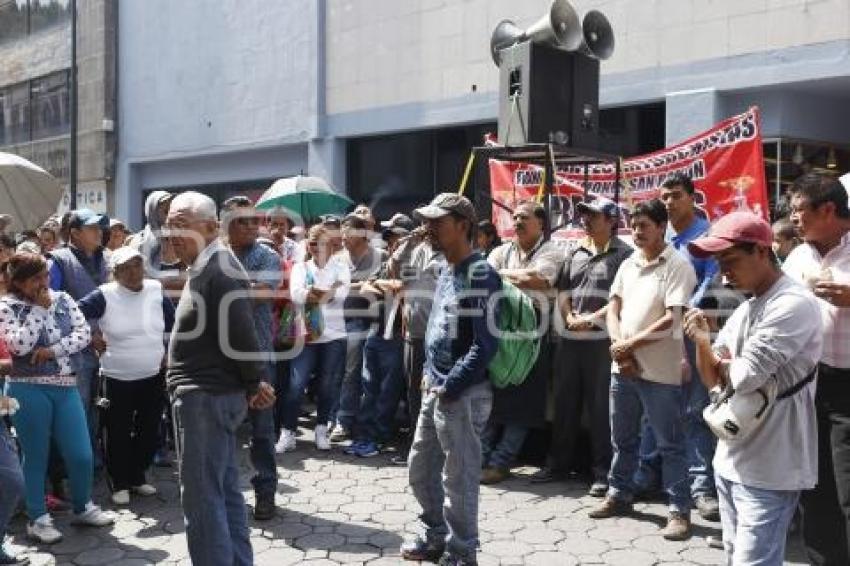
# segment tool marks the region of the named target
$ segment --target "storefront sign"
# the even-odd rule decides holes
[[[661,184],[671,175],[681,173],[690,176],[696,187],[695,200],[703,215],[710,219],[714,219],[733,210],[748,209],[768,219],[769,210],[762,149],[760,116],[758,108],[753,107],[745,113],[723,121],[711,129],[672,147],[647,155],[626,159],[622,161],[623,179],[618,198],[621,211],[620,230],[627,234],[627,212],[635,203],[659,196]],[[572,238],[582,235],[574,210],[577,203],[585,199],[585,195],[602,195],[615,200],[616,169],[614,164],[588,166],[586,177],[584,166],[558,167],[550,204],[555,238]],[[491,198],[511,209],[518,202],[538,197],[544,169],[538,165],[490,160]],[[511,213],[494,204],[493,221],[502,237],[513,236]]]

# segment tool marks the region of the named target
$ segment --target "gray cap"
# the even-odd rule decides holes
[[[414,211],[414,217],[422,220],[435,219],[454,213],[463,217],[469,220],[473,223],[477,223],[477,215],[474,207],[467,197],[453,193],[441,193],[435,197],[429,205],[418,208]]]
[[[597,196],[594,200],[581,202],[576,205],[576,210],[579,212],[600,213],[608,217],[615,218],[619,218],[619,210],[617,204],[613,201],[605,197]]]
[[[400,213],[396,213],[390,220],[381,222],[380,224],[383,230],[391,233],[404,235],[409,233],[414,230],[415,226],[413,221],[407,215]]]

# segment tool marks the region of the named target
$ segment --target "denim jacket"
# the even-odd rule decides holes
[[[73,300],[64,292],[50,291],[52,303],[49,309],[21,300],[11,295],[0,298],[0,334],[4,339],[12,358],[11,379],[36,377],[65,376],[73,374],[73,358],[90,343],[91,335],[90,329],[84,317]],[[42,347],[48,347],[54,352],[54,358],[35,365],[31,363],[32,351]]]

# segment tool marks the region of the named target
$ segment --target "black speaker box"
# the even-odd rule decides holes
[[[524,41],[501,51],[498,133],[499,142],[505,145],[554,142],[578,148],[598,149],[598,135],[599,61],[578,52],[568,52],[549,46]]]

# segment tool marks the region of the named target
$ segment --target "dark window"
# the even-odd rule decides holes
[[[0,43],[14,40],[26,36],[28,32],[28,11],[27,0],[0,0]]]
[[[30,32],[33,33],[58,25],[70,20],[70,14],[71,4],[70,0],[29,0],[30,14]]]
[[[216,202],[217,210],[220,211],[222,203],[232,196],[242,195],[246,196],[255,202],[271,185],[277,179],[260,179],[254,180],[236,182],[191,186],[169,187],[154,189],[147,189],[142,192],[142,212],[144,215],[144,203],[150,193],[156,190],[163,190],[175,194],[188,191],[193,191],[208,195]],[[141,224],[144,224],[144,218],[141,218]]]
[[[641,155],[653,152],[665,147],[665,107],[663,103],[645,105],[602,109],[600,113],[600,149],[605,152],[626,157]]]
[[[6,122],[6,143],[12,143],[25,142],[31,140],[30,131],[30,100],[29,83],[24,83],[7,88],[5,92],[7,117]]]
[[[31,81],[32,103],[32,139],[37,139],[65,134],[69,132],[70,127],[69,96],[69,71],[62,71],[37,80]]]

